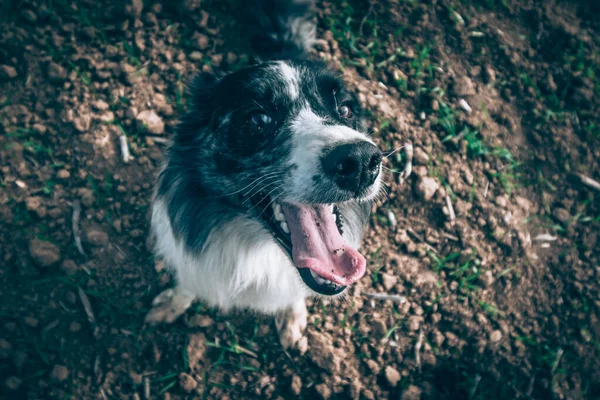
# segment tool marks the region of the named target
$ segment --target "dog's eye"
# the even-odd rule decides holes
[[[250,121],[255,125],[260,128],[266,126],[272,122],[272,118],[268,115],[264,113],[255,113],[250,117]]]
[[[347,105],[342,105],[338,108],[338,112],[341,117],[347,119],[349,119],[353,117],[353,114],[351,108]]]

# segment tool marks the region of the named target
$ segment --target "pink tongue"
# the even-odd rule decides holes
[[[339,233],[330,206],[322,205],[312,206],[283,203],[282,207],[291,235],[293,261],[298,268],[309,268],[325,279],[340,285],[347,286],[357,281],[364,275],[366,268],[366,260],[360,253],[349,246]]]

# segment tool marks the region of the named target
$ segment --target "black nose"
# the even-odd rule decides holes
[[[374,183],[379,173],[382,156],[380,150],[374,145],[366,141],[341,145],[329,151],[322,160],[322,164],[325,172],[341,189],[350,191],[354,193],[359,193]]]

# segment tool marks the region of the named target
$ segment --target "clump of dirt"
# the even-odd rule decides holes
[[[233,1],[126,2],[8,1],[0,5],[0,238],[0,398],[351,398],[355,399],[524,398],[590,399],[600,397],[599,193],[593,182],[600,181],[600,79],[598,7],[585,1],[540,4],[524,1],[430,2],[318,2],[319,43],[314,55],[340,69],[367,108],[369,131],[387,152],[387,197],[376,204],[364,247],[370,263],[368,275],[352,289],[345,302],[310,302],[307,354],[282,352],[271,319],[247,314],[225,315],[199,304],[172,327],[145,328],[142,323],[153,296],[171,284],[162,262],[153,258],[147,247],[148,207],[154,178],[166,142],[186,104],[186,84],[196,71],[233,70],[249,63],[249,47],[240,28],[240,5]],[[409,140],[414,146],[413,175],[404,181],[399,173],[406,161],[401,146]]]

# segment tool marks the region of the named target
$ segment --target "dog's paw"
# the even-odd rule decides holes
[[[307,351],[307,339],[304,335],[304,331],[307,325],[307,311],[304,302],[286,310],[276,317],[276,324],[281,344],[284,350],[291,349],[297,349],[302,355]]]
[[[167,289],[161,293],[153,300],[152,305],[153,306],[146,316],[145,320],[145,324],[152,325],[156,325],[162,323],[172,323],[190,307],[194,300],[193,296],[186,295],[175,289]]]

